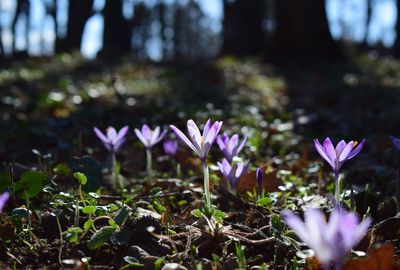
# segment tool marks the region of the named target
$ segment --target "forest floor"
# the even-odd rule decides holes
[[[361,56],[350,62],[314,65],[271,65],[252,59],[238,59],[226,57],[205,63],[187,64],[138,64],[131,59],[125,59],[112,64],[85,60],[72,55],[61,55],[54,58],[16,61],[0,71],[0,192],[9,189],[13,194],[1,214],[0,235],[0,269],[186,269],[304,269],[320,269],[304,256],[307,248],[285,225],[280,216],[282,209],[290,209],[301,213],[307,205],[314,205],[328,213],[332,206],[326,195],[335,191],[330,166],[317,154],[312,139],[330,137],[333,141],[366,139],[366,145],[359,155],[344,165],[342,170],[343,190],[354,188],[355,208],[359,216],[371,215],[373,222],[367,235],[355,250],[366,252],[373,250],[377,243],[394,245],[393,269],[400,269],[400,245],[399,186],[400,153],[393,147],[389,135],[400,136],[400,62],[371,54]],[[161,143],[153,148],[153,176],[147,176],[145,149],[132,130],[146,124],[167,129],[170,123],[184,129],[188,118],[203,124],[209,119],[223,121],[222,132],[250,136],[240,156],[250,161],[249,172],[241,177],[236,195],[226,191],[224,181],[216,165],[223,157],[215,143],[208,157],[213,205],[225,213],[219,225],[222,229],[214,234],[205,219],[193,216],[191,211],[202,206],[203,181],[200,160],[182,144],[176,157],[166,156]],[[128,138],[117,155],[120,175],[124,188],[114,189],[107,169],[108,153],[93,132],[93,126],[104,130],[110,126],[118,128],[129,125]],[[257,200],[255,170],[258,166],[264,169],[265,200]],[[81,191],[73,172],[84,172],[88,182]],[[350,192],[343,192],[344,204],[350,205]],[[174,138],[173,132],[168,131],[168,138]],[[177,163],[182,169],[177,176]],[[80,209],[77,221],[76,204]]]

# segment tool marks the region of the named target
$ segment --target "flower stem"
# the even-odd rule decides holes
[[[337,205],[340,205],[340,183],[339,172],[337,171],[334,172],[335,176],[335,198]]]
[[[178,179],[181,178],[181,166],[179,162],[176,162],[176,176]]]
[[[56,216],[57,225],[59,230],[60,238],[60,244],[58,257],[58,261],[60,265],[63,265],[61,258],[62,258],[63,240],[62,230],[61,226],[60,221],[58,216]]]
[[[113,184],[115,189],[116,188],[119,186],[119,176],[117,170],[117,165],[116,156],[115,152],[111,152],[110,155],[110,168],[112,180],[115,182]]]
[[[147,166],[147,173],[148,177],[152,177],[152,156],[151,151],[150,149],[146,149]]]
[[[205,209],[207,213],[211,213],[211,200],[209,182],[209,169],[206,163],[206,161],[202,161],[202,168],[204,176],[204,184],[205,202]]]

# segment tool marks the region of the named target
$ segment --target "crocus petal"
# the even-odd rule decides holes
[[[143,137],[147,142],[147,144],[146,144],[148,147],[151,146],[152,131],[151,130],[147,124],[145,124],[142,126],[141,133]]]
[[[169,155],[174,156],[176,153],[178,149],[178,142],[175,140],[167,140],[169,139],[165,140],[163,144],[164,152]]]
[[[347,160],[350,153],[353,148],[354,144],[354,142],[352,141],[350,141],[343,150],[338,159],[340,163],[341,162],[345,161]]]
[[[233,155],[236,155],[237,149],[238,142],[239,140],[239,136],[236,134],[234,134],[231,138],[228,145],[229,152]]]
[[[304,242],[315,251],[318,258],[322,264],[327,264],[332,257],[332,252],[331,248],[330,243],[325,240],[326,238],[324,234],[327,230],[327,225],[325,217],[321,211],[317,209],[311,207],[306,209],[305,214],[305,225],[309,233],[307,241]]]
[[[219,132],[221,127],[222,127],[222,121],[220,122],[216,121],[212,126],[207,134],[208,135],[204,138],[204,142],[206,143],[213,144],[214,141]]]
[[[246,142],[247,142],[248,137],[246,134],[243,140],[237,149],[237,154],[239,154],[243,148]]]
[[[212,126],[209,131],[206,138],[204,138],[204,149],[203,151],[205,157],[207,155],[219,132],[222,126],[222,121],[220,122],[216,121]]]
[[[351,152],[348,156],[349,157],[346,159],[350,159],[357,155],[362,149],[365,143],[365,139],[363,139]]]
[[[400,139],[393,136],[390,136],[391,139],[393,144],[398,151],[400,151]]]
[[[209,118],[205,125],[203,131],[203,137],[204,139],[207,135],[211,127],[211,121]]]
[[[229,137],[225,131],[222,136],[222,139],[225,145],[228,145],[229,143]]]
[[[358,218],[355,214],[351,213],[342,213],[340,219],[340,226],[338,226],[338,232],[339,232],[341,236],[342,248],[344,253],[347,253],[352,247],[354,243],[353,242],[353,236],[354,230],[356,227],[358,223]]]
[[[300,219],[300,217],[292,212],[292,211],[286,209],[282,211],[282,216],[285,222],[291,229],[295,231],[297,235],[303,242],[307,242],[309,233],[306,229],[304,222]]]
[[[165,129],[158,137],[154,143],[153,145],[156,144],[162,140],[165,136],[167,132]]]
[[[314,139],[314,143],[316,148],[318,152],[332,167],[333,169],[335,165],[334,164],[325,152],[324,148],[322,146],[318,140],[319,139]]]
[[[96,127],[94,127],[94,131],[97,136],[102,142],[106,144],[110,143],[109,139]]]
[[[113,147],[113,149],[116,153],[125,141],[125,139],[123,138],[118,141],[117,142]]]
[[[153,146],[156,142],[160,133],[160,127],[158,126],[153,130],[151,138],[150,142],[151,140],[151,145]]]
[[[229,163],[226,159],[223,159],[222,163],[218,162],[218,165],[220,169],[221,173],[225,174],[223,175],[225,176],[229,176],[231,169],[232,169]]]
[[[112,142],[113,142],[117,136],[117,132],[116,132],[115,128],[111,127],[108,127],[107,130],[107,137],[111,143]]]
[[[372,221],[370,218],[365,218],[361,223],[357,225],[353,232],[353,241],[352,246],[357,245],[362,239],[367,232],[370,225]]]
[[[235,178],[239,179],[247,170],[249,165],[249,163],[243,164],[245,163],[241,162],[239,164],[238,162],[235,173]]]
[[[200,150],[203,144],[203,142],[202,144],[203,139],[201,135],[200,131],[197,126],[193,120],[188,120],[187,125],[187,127],[188,133],[195,147],[197,148],[199,152],[201,152]]]
[[[226,149],[225,143],[224,142],[221,136],[222,135],[218,135],[216,139],[216,141],[221,151],[225,151],[223,150]]]
[[[125,127],[121,128],[116,137],[114,141],[113,140],[113,144],[115,144],[120,140],[125,137],[127,133],[129,128],[127,127],[129,126],[123,126]]]
[[[10,193],[6,192],[5,192],[1,194],[0,197],[0,213],[1,213],[10,196]]]
[[[345,147],[346,147],[347,144],[346,143],[344,140],[341,140],[336,146],[335,151],[337,156],[341,156],[340,155]]]
[[[149,147],[148,141],[146,139],[143,135],[141,131],[139,129],[135,128],[134,131],[139,140],[146,146],[144,147]]]
[[[170,125],[171,130],[173,131],[178,138],[193,150],[196,154],[200,156],[200,154],[192,143],[178,128],[173,125]]]
[[[334,165],[334,161],[335,162],[337,156],[332,143],[329,137],[325,139],[323,146],[324,149],[326,154],[329,158]]]

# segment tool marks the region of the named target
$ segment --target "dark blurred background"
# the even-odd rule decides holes
[[[0,56],[2,60],[31,56],[51,56],[60,52],[70,52],[79,51],[87,58],[114,58],[119,55],[130,55],[141,59],[157,61],[189,61],[214,57],[223,54],[238,55],[261,55],[267,59],[288,60],[302,59],[307,60],[353,55],[360,50],[372,48],[383,54],[400,55],[399,35],[400,25],[397,21],[397,14],[400,7],[400,1],[390,0],[320,0],[316,1],[270,0],[112,0],[0,0]]]

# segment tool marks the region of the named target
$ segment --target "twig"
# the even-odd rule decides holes
[[[186,191],[178,192],[164,193],[152,195],[140,196],[135,197],[135,199],[144,200],[148,200],[154,198],[163,198],[173,196],[186,196],[191,194],[193,193],[189,190],[184,190]],[[121,196],[107,195],[100,195],[100,199],[107,200],[120,200],[125,199]]]

